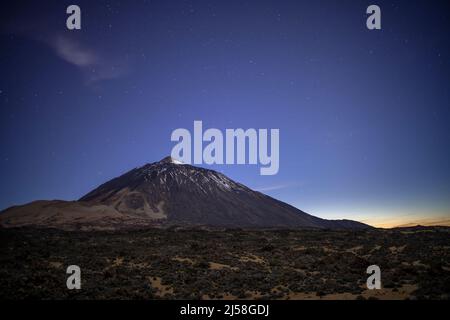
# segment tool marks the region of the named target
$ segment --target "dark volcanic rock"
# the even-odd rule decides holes
[[[80,200],[88,203],[109,205],[124,213],[145,213],[149,215],[156,214],[165,217],[166,222],[185,224],[196,224],[231,227],[308,227],[331,228],[358,228],[367,226],[356,222],[347,220],[337,221],[324,220],[310,215],[287,204],[250,189],[218,172],[180,163],[168,157],[161,161],[143,166],[130,171],[121,176],[106,183],[84,196]]]
[[[48,215],[39,216],[39,224],[44,226],[77,225],[84,227],[88,224],[100,224],[104,229],[109,226],[108,221],[114,221],[113,228],[118,228],[122,224],[126,226],[165,225],[181,225],[185,226],[200,225],[236,228],[237,227],[275,227],[290,228],[301,227],[343,229],[367,228],[367,225],[349,220],[326,220],[315,217],[287,204],[250,189],[218,172],[181,163],[168,157],[160,161],[137,168],[107,182],[74,202],[57,202],[58,210],[53,210],[56,204],[52,202],[43,202],[8,209],[0,218],[3,225],[8,226],[33,224],[33,219],[27,220],[37,212],[51,212],[51,220]],[[86,224],[80,211],[90,217]],[[64,223],[59,223],[60,217],[65,217]],[[14,223],[20,215],[20,223]]]

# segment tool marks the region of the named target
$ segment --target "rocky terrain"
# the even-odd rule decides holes
[[[179,163],[169,157],[160,161],[139,167],[105,183],[76,201],[37,201],[21,206],[12,207],[0,213],[0,299],[448,299],[450,291],[450,228],[402,228],[390,230],[376,229],[355,221],[321,219],[238,183],[218,172]],[[367,267],[374,264],[381,267],[383,290],[366,290]],[[80,266],[82,275],[82,290],[68,290],[66,268],[71,265]]]
[[[30,228],[16,228],[0,229],[0,299],[450,299],[450,228],[427,227],[423,228],[404,228],[388,230],[329,230],[325,229],[293,230],[264,230],[179,228],[88,232]],[[381,267],[382,290],[367,290],[365,285],[367,277],[366,268],[373,263]],[[66,267],[73,264],[81,267],[82,290],[67,290],[66,285]]]

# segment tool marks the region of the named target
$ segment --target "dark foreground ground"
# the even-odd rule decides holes
[[[189,230],[165,230],[155,229],[142,231],[98,232],[67,232],[55,230],[31,229],[0,229],[0,299],[236,299],[450,299],[450,228],[407,228],[409,229],[358,231],[328,231],[308,230],[254,231],[232,230],[221,231]],[[380,266],[383,290],[367,290],[365,285],[367,277],[366,268],[374,264]],[[77,265],[81,268],[82,290],[68,290],[66,286],[66,268],[70,265]]]

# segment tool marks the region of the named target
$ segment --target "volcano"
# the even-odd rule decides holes
[[[325,220],[306,213],[296,208],[236,182],[218,172],[182,163],[170,157],[166,157],[160,161],[142,166],[129,171],[124,174],[105,183],[82,197],[77,201],[36,201],[25,205],[8,208],[0,214],[0,224],[4,227],[33,226],[69,229],[115,229],[136,227],[137,228],[157,226],[204,226],[234,228],[299,228],[358,229],[370,227],[365,224],[349,220]]]

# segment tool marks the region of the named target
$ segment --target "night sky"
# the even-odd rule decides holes
[[[204,128],[280,128],[280,170],[276,176],[260,176],[258,165],[204,166],[220,171],[235,180],[322,218],[350,218],[381,226],[450,220],[450,1],[112,1],[66,1],[2,1],[0,8],[0,209],[38,199],[77,199],[98,185],[131,169],[167,156],[175,144],[169,140],[175,128],[193,129],[193,120],[202,120]],[[66,30],[66,7],[71,4],[80,5],[82,14],[82,30]],[[380,5],[382,13],[382,30],[368,30],[366,8],[372,4]]]

